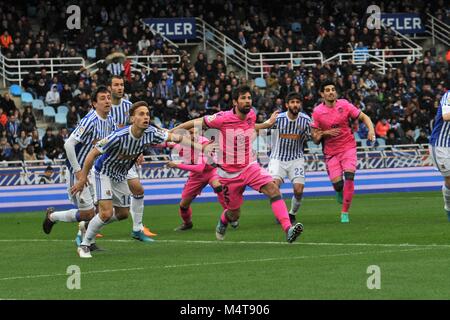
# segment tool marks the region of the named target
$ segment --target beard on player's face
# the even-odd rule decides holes
[[[238,105],[238,107],[237,107],[240,112],[244,114],[248,114],[249,113],[251,109],[251,105],[246,105],[242,106]]]
[[[294,115],[296,115],[300,112],[300,108],[296,107],[288,107],[289,112]]]

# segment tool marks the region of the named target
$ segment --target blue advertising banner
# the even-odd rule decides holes
[[[154,30],[159,33],[171,40],[188,40],[196,38],[196,27],[195,18],[147,18],[143,19],[144,23],[150,26]]]
[[[408,34],[423,33],[425,32],[425,28],[419,14],[409,13],[381,13],[381,19],[382,23],[386,26],[391,26],[397,31],[403,34]]]

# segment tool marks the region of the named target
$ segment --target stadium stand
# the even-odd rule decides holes
[[[12,41],[2,42],[1,53],[7,59],[83,58],[92,63],[93,67],[65,72],[43,68],[36,74],[31,72],[25,75],[19,85],[10,82],[8,91],[15,96],[26,95],[25,104],[31,104],[34,116],[39,120],[44,119],[49,123],[38,122],[33,129],[66,125],[71,131],[90,108],[90,93],[96,86],[106,83],[111,73],[105,60],[111,53],[121,52],[127,56],[178,55],[180,60],[173,59],[164,66],[154,57],[148,65],[136,63],[134,68],[125,68],[128,60],[123,61],[126,90],[131,101],[145,100],[153,106],[152,117],[163,127],[170,128],[183,121],[230,108],[232,90],[247,80],[237,71],[232,71],[226,63],[223,55],[212,56],[205,50],[191,57],[187,51],[179,49],[142,24],[141,19],[147,17],[199,17],[250,51],[267,53],[311,50],[318,50],[328,57],[340,52],[354,51],[359,48],[386,49],[405,48],[405,42],[389,30],[368,30],[363,23],[366,8],[362,2],[342,1],[331,9],[318,2],[286,0],[281,10],[272,3],[262,6],[249,1],[234,3],[230,1],[163,1],[147,7],[143,1],[122,2],[115,0],[108,2],[108,8],[86,1],[78,2],[88,13],[83,20],[81,29],[70,32],[65,28],[66,16],[56,12],[56,6],[47,6],[45,1],[33,1],[25,6],[1,6],[0,13],[3,19],[1,33],[8,32]],[[248,76],[255,92],[254,105],[258,114],[258,121],[264,121],[274,110],[283,108],[283,100],[289,91],[297,91],[302,95],[304,111],[309,115],[320,97],[318,91],[319,83],[326,78],[334,78],[341,96],[349,100],[369,115],[375,124],[384,118],[391,125],[386,137],[378,137],[380,147],[384,143],[406,144],[412,142],[406,133],[412,129],[414,142],[425,143],[430,132],[438,101],[449,86],[450,76],[444,54],[429,49],[411,62],[406,59],[394,67],[388,66],[383,74],[371,64],[357,66],[350,62],[332,60],[310,66],[301,63],[285,67],[275,66],[267,68],[264,76]],[[425,21],[428,13],[433,13],[448,24],[449,16],[443,3],[414,1],[394,4],[388,1],[377,1],[384,12],[418,12]],[[0,121],[0,132],[12,142],[11,131],[6,128],[11,123],[23,125],[25,120],[9,95],[5,93],[0,99],[2,115],[7,121]],[[61,99],[52,109],[45,102],[45,97],[55,84]],[[51,159],[58,152],[50,146],[45,153],[36,156]],[[361,140],[365,130],[360,123],[353,123]],[[225,47],[230,55],[232,47]],[[24,60],[24,65],[31,64],[29,60]]]

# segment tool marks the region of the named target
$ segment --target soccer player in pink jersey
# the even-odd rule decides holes
[[[185,147],[178,144],[166,145],[178,151],[183,160],[182,164],[172,161],[167,164],[169,168],[178,168],[182,170],[191,171],[182,192],[182,198],[180,202],[179,214],[183,221],[183,222],[179,227],[174,230],[178,231],[183,231],[192,229],[193,225],[192,220],[192,210],[190,206],[192,202],[208,184],[212,187],[215,193],[219,194],[222,190],[222,186],[219,181],[215,166],[208,164],[207,158],[200,152]],[[207,138],[200,136],[197,128],[190,129],[191,135],[191,141],[200,143],[201,144],[209,144],[210,142]]]
[[[219,180],[223,187],[223,192],[219,194],[219,199],[224,209],[216,228],[216,236],[217,240],[223,240],[228,224],[238,220],[240,215],[240,208],[243,202],[243,194],[247,185],[270,198],[272,210],[286,234],[287,242],[293,243],[303,231],[303,226],[300,222],[292,225],[288,214],[288,210],[278,187],[269,173],[258,164],[252,152],[251,142],[256,130],[272,127],[276,119],[276,115],[263,124],[256,124],[256,115],[251,106],[252,101],[251,90],[248,86],[240,86],[233,94],[233,108],[228,111],[219,112],[213,115],[189,121],[179,126],[173,130],[183,129],[188,130],[193,127],[214,128],[220,132],[218,141],[220,150],[218,157],[218,170]]]
[[[367,139],[371,141],[375,141],[375,134],[373,124],[369,117],[345,99],[337,99],[337,95],[335,84],[331,81],[325,81],[320,88],[320,93],[324,101],[314,108],[312,116],[312,139],[317,144],[322,143],[323,152],[325,157],[327,172],[330,179],[337,194],[338,202],[342,203],[341,223],[349,223],[349,217],[348,213],[352,201],[354,190],[354,178],[357,164],[356,143],[349,124],[349,119],[358,119],[364,122],[369,130]],[[345,182],[343,180],[342,175],[344,174]]]

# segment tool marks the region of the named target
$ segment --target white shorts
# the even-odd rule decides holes
[[[69,173],[69,177],[66,181],[66,185],[67,187],[69,199],[79,210],[83,211],[93,209],[94,207],[95,199],[94,201],[95,195],[92,174],[90,173],[88,177],[89,186],[84,188],[82,192],[75,195],[71,195],[71,188],[77,183],[77,179],[73,173]]]
[[[96,202],[103,200],[112,200],[114,207],[130,207],[130,198],[131,194],[130,190],[128,186],[127,179],[120,182],[116,182],[106,175],[99,173],[94,171],[95,179],[95,198]]]
[[[127,175],[126,180],[139,179],[139,177],[137,165],[133,165],[133,167],[129,170]]]
[[[450,148],[446,147],[437,147],[431,146],[430,150],[430,154],[434,164],[437,169],[441,172],[442,176],[446,177],[450,176]]]
[[[305,184],[305,167],[304,158],[300,158],[295,160],[289,161],[282,161],[274,159],[270,159],[269,166],[268,165],[269,172],[274,179],[280,179],[283,183],[286,176],[292,183]]]

